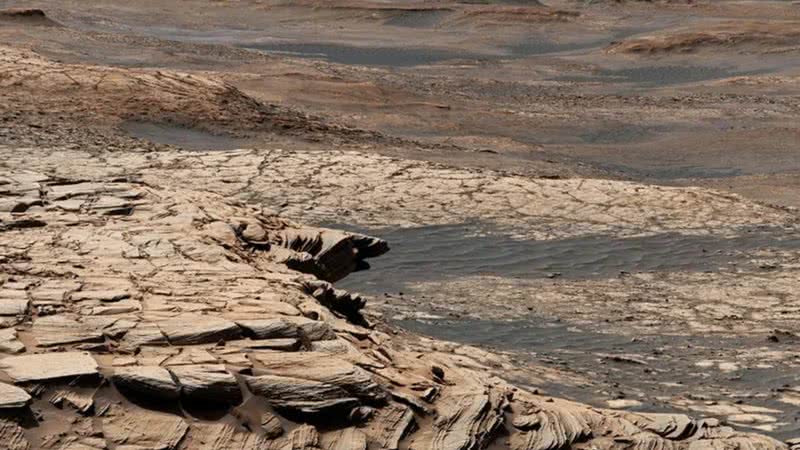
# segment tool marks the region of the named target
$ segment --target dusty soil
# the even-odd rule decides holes
[[[798,446],[799,415],[797,262],[800,161],[800,6],[784,1],[604,2],[482,2],[264,1],[242,2],[0,1],[0,247],[0,440],[12,449],[231,448],[329,449],[780,448]]]

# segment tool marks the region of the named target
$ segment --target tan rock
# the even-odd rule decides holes
[[[124,391],[129,391],[146,397],[170,400],[178,399],[180,392],[180,388],[175,382],[167,369],[155,366],[134,366],[115,369],[112,379],[115,384]]]
[[[25,436],[23,428],[22,428],[16,423],[4,418],[0,418],[0,443],[2,443],[4,450],[30,450],[31,447]]]
[[[181,387],[181,394],[191,400],[236,404],[241,403],[242,397],[239,385],[235,377],[225,369],[224,365],[187,365],[170,367],[169,371],[176,377]]]
[[[105,438],[118,446],[131,446],[128,448],[156,448],[168,450],[174,450],[185,436],[189,428],[188,424],[180,417],[163,413],[148,412],[137,410],[124,410],[119,407],[114,407],[102,420],[102,430]]]
[[[59,407],[62,407],[67,405],[84,414],[90,411],[94,405],[93,395],[87,394],[82,394],[77,392],[66,390],[58,390],[51,398],[49,402]]]
[[[7,409],[20,408],[26,406],[31,399],[30,395],[24,390],[18,387],[0,382],[0,410]]]
[[[292,431],[288,437],[290,443],[282,450],[319,450],[320,435],[312,425],[302,425]]]
[[[17,331],[13,328],[8,328],[4,329],[0,329],[0,352],[9,353],[19,353],[25,350],[25,346],[18,338]]]
[[[325,414],[337,412],[346,414],[354,407],[359,404],[359,400],[340,387],[325,383],[297,378],[269,375],[263,375],[252,377],[246,377],[246,381],[249,388],[254,394],[263,396],[275,409],[308,415]]]
[[[161,322],[157,324],[172,345],[188,345],[208,343],[215,343],[221,341],[235,339],[240,336],[240,328],[233,322],[211,316],[197,315],[184,315]]]
[[[0,369],[4,370],[12,379],[18,382],[31,381],[42,381],[60,378],[87,375],[94,375],[98,373],[98,366],[95,360],[87,352],[67,352],[63,353],[52,353],[18,356],[8,357],[0,360]]]
[[[325,450],[366,450],[368,445],[366,435],[356,428],[349,428],[331,433],[324,433],[321,437],[321,448]]]

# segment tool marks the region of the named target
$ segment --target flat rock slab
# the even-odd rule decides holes
[[[0,360],[0,366],[15,382],[41,381],[86,375],[93,375],[98,373],[98,363],[86,352],[65,352],[63,353],[54,353],[18,356],[10,357]]]
[[[171,367],[170,370],[180,383],[182,395],[191,400],[206,401],[234,404],[241,402],[242,398],[241,390],[235,377],[225,369],[223,365],[209,364],[211,365],[195,365]]]
[[[112,379],[115,385],[122,389],[137,393],[148,397],[162,399],[177,399],[180,393],[180,389],[167,369],[156,366],[136,366],[116,369]]]
[[[51,403],[59,407],[69,406],[81,413],[84,414],[90,411],[94,405],[93,395],[89,394],[81,394],[76,392],[61,390],[55,393],[50,400]]]
[[[0,382],[0,410],[25,407],[31,399],[30,395],[24,390],[18,387]]]
[[[210,316],[196,315],[182,315],[159,323],[159,327],[172,345],[192,345],[210,343],[235,339],[241,335],[241,330],[234,322],[227,320]]]
[[[59,315],[38,318],[34,323],[33,328],[34,335],[37,341],[40,346],[51,346],[75,343],[92,342],[99,342],[103,340],[103,334],[101,330],[92,324],[83,323],[71,318]]]
[[[236,323],[244,329],[244,334],[254,339],[263,339],[296,338],[302,337],[310,341],[326,340],[335,339],[336,335],[326,322],[309,319],[301,316],[288,316],[280,318],[248,319],[237,320]]]

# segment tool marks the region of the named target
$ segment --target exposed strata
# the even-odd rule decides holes
[[[613,44],[605,50],[610,53],[639,53],[650,54],[683,53],[700,50],[705,48],[724,47],[732,47],[740,49],[746,46],[752,46],[754,52],[797,51],[800,44],[800,33],[798,29],[798,22],[773,20],[769,22],[742,21],[722,23],[705,27],[701,30],[689,28],[672,30],[655,35],[628,39],[618,43]]]
[[[631,413],[598,409],[527,392],[460,362],[470,358],[414,349],[376,329],[358,312],[363,304],[316,277],[288,268],[285,261],[306,260],[306,269],[324,265],[317,274],[341,276],[337,266],[353,268],[353,262],[386,251],[380,241],[352,234],[302,227],[205,189],[180,188],[156,181],[157,174],[112,159],[74,175],[85,160],[56,149],[35,149],[37,171],[25,166],[18,158],[32,159],[31,149],[5,148],[2,184],[6,205],[2,214],[2,301],[27,304],[6,317],[6,328],[14,327],[26,351],[0,360],[6,379],[2,399],[11,410],[0,429],[8,448],[249,448],[304,449],[327,448],[386,448],[474,449],[499,439],[513,449],[552,449],[574,444],[607,448],[695,448],[712,445],[716,448],[782,448],[783,444],[766,437],[738,432],[715,421],[696,421],[682,415]],[[24,394],[7,383],[15,383],[34,397],[30,408],[41,416],[40,426],[16,420],[30,414]],[[212,424],[195,420],[212,411],[230,418]],[[351,250],[327,259],[324,251],[343,245]],[[50,427],[55,417],[72,426]]]
[[[0,50],[0,64],[4,70],[0,77],[3,105],[11,118],[31,113],[52,116],[68,116],[94,124],[117,125],[124,121],[164,122],[217,132],[260,131],[290,135],[301,135],[308,140],[317,140],[324,136],[345,141],[379,138],[379,134],[328,123],[323,120],[278,105],[259,102],[227,83],[200,74],[146,69],[122,69],[113,67],[65,64],[46,59],[33,52],[2,46]]]

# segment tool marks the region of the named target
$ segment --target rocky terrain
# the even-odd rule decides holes
[[[204,188],[175,188],[196,178],[182,178],[179,169],[165,178],[162,171],[181,153],[93,155],[62,149],[4,147],[2,241],[3,350],[8,354],[0,362],[6,380],[2,385],[2,439],[8,449],[199,448],[353,449],[380,448],[470,449],[499,441],[513,449],[546,449],[577,445],[642,448],[717,446],[721,448],[781,448],[781,444],[769,438],[737,432],[715,420],[695,421],[681,414],[644,414],[605,410],[534,394],[505,383],[477,360],[423,349],[377,329],[360,313],[365,300],[329,284],[388,249],[386,243],[374,238],[327,229],[303,227]]]
[[[797,208],[800,10],[793,2],[489,2],[257,1],[249,2],[75,1],[0,2],[0,79],[0,448],[13,450],[276,449],[441,449],[786,449],[800,447],[797,263],[800,258]]]

